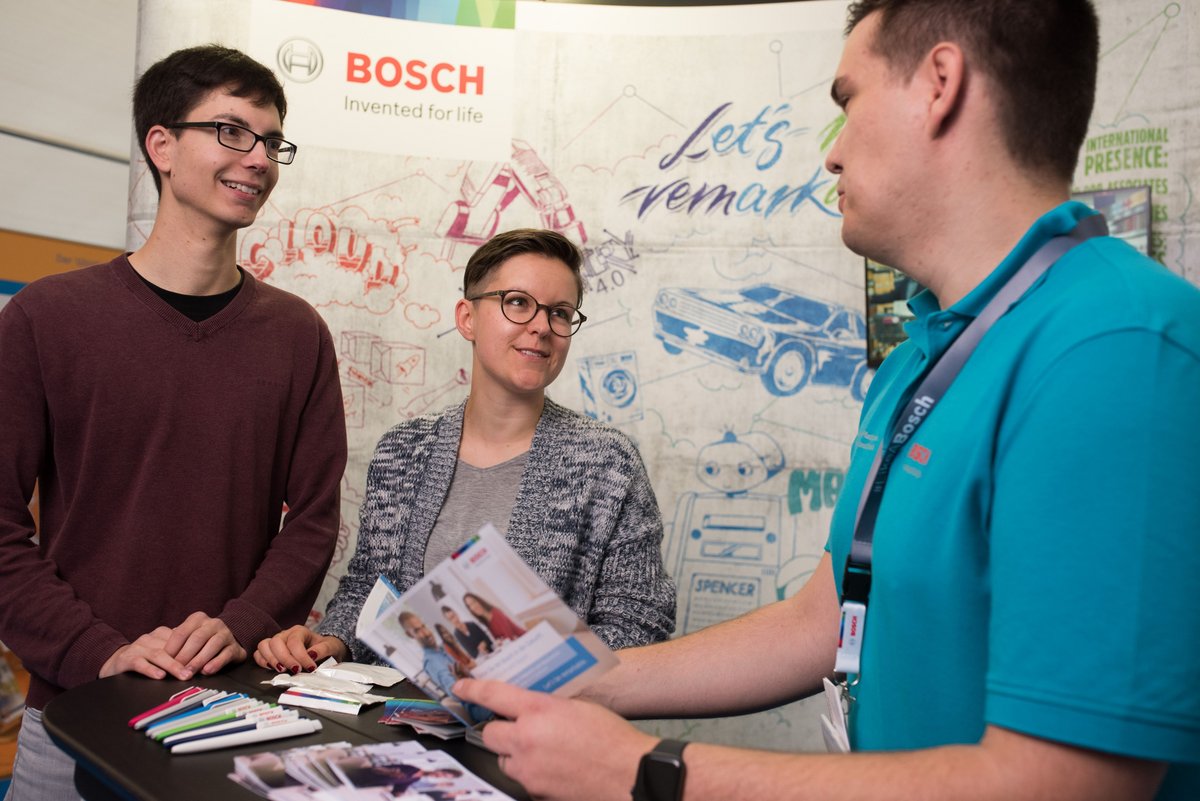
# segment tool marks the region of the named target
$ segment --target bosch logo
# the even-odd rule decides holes
[[[918,444],[914,444],[909,451],[909,458],[921,465],[927,465],[931,456],[931,451],[927,448]]]
[[[306,83],[314,80],[321,74],[324,64],[324,57],[318,46],[309,40],[301,38],[292,38],[283,43],[277,51],[276,62],[281,72],[289,79],[298,83]]]

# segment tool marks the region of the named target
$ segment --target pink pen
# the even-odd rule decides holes
[[[150,716],[166,710],[178,704],[190,696],[202,691],[201,687],[191,686],[174,694],[165,702],[134,717],[129,720],[128,725],[135,728],[139,722]]]

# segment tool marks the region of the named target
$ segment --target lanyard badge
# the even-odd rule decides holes
[[[866,604],[847,600],[842,603],[838,648],[836,654],[835,673],[858,675],[861,668],[861,655],[866,616]]]

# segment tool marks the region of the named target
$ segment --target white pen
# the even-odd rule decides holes
[[[194,753],[313,733],[321,730],[322,726],[320,720],[302,719],[297,721],[283,722],[261,722],[255,730],[241,732],[182,743],[174,746],[170,749],[172,754]]]
[[[244,725],[278,717],[285,710],[277,705],[260,703],[256,706],[236,714],[233,714],[209,721],[201,725],[164,733],[156,737],[163,745],[169,746],[182,738],[201,733],[212,733],[227,729],[235,725]]]
[[[211,721],[218,721],[236,715],[240,715],[252,709],[266,705],[263,701],[244,697],[230,701],[224,701],[205,709],[198,710],[192,714],[169,719],[153,724],[145,729],[146,736],[153,738],[160,739],[164,733],[173,733],[173,730],[183,730],[197,727]]]
[[[273,707],[262,712],[250,714],[238,719],[188,731],[180,732],[162,739],[161,744],[169,748],[174,745],[189,740],[209,738],[227,733],[256,729],[260,723],[290,721],[301,719],[298,712],[294,710],[284,710],[277,707]]]

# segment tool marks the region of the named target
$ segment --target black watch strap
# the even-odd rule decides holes
[[[681,755],[688,743],[684,741],[663,739],[649,752],[643,756],[640,762],[636,781],[632,791],[632,801],[678,801],[682,800],[686,768]]]

